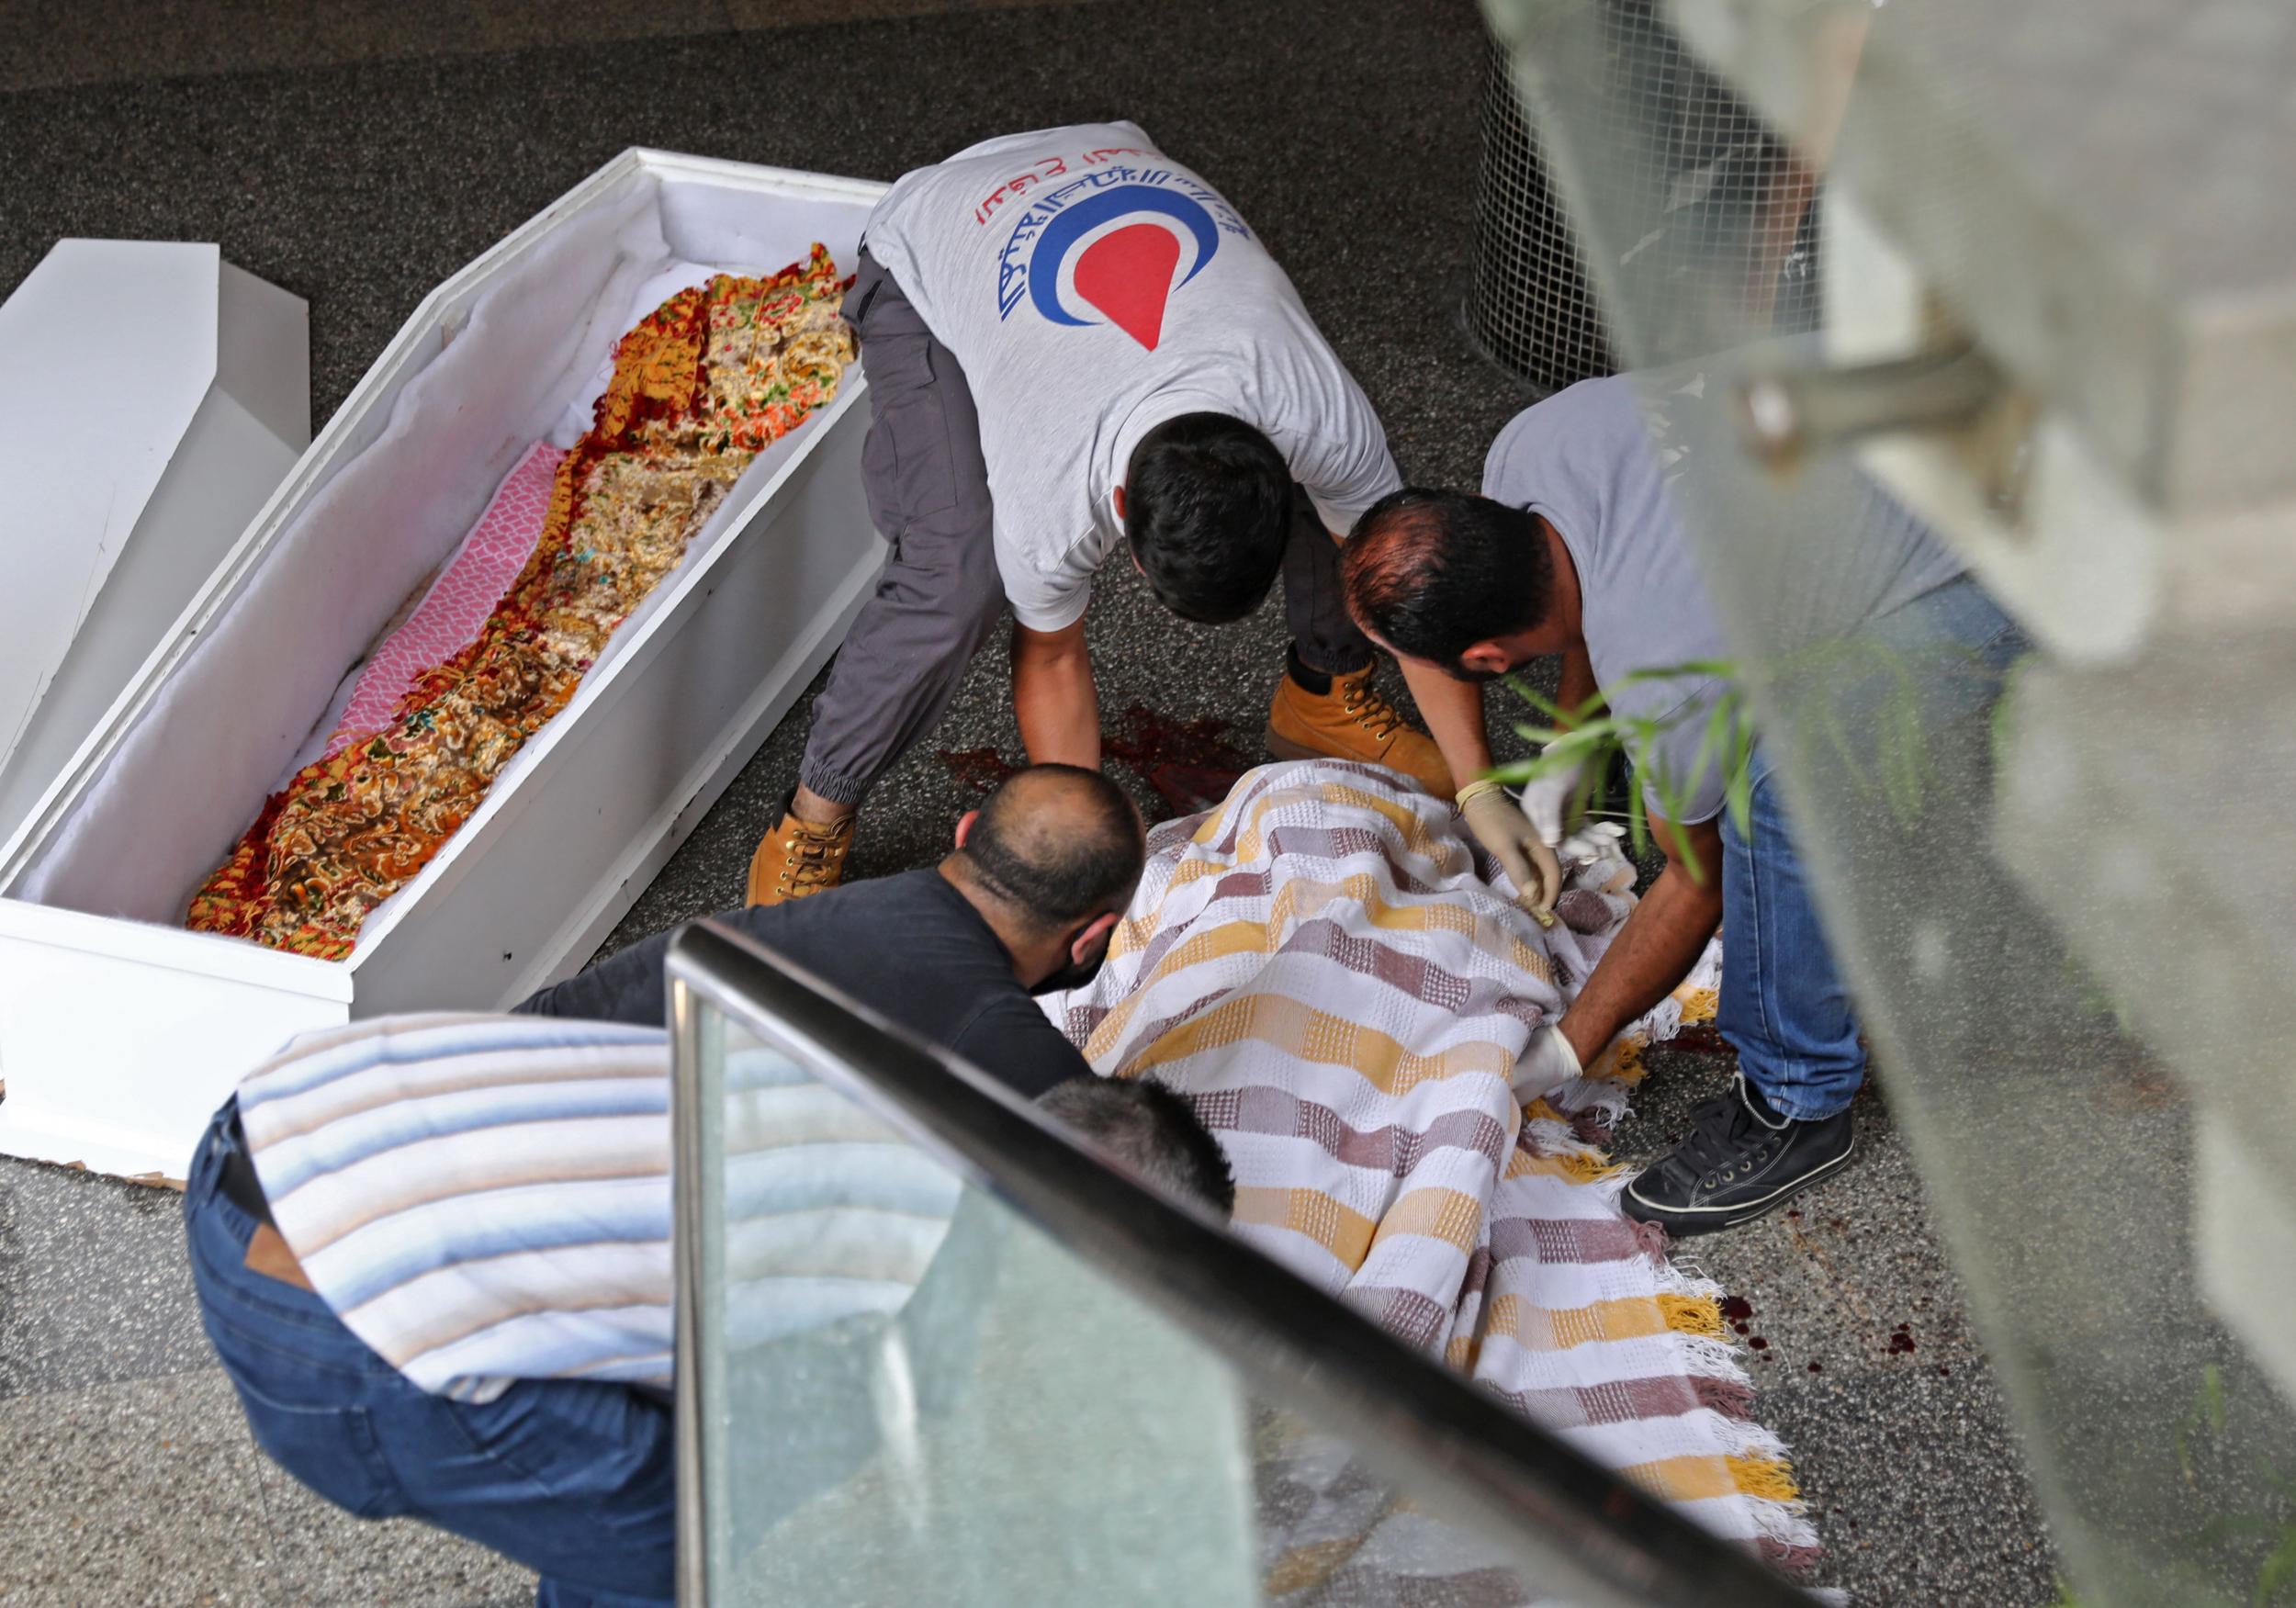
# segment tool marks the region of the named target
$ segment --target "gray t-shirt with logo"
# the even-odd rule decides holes
[[[1685,800],[1678,814],[1685,824],[1712,820],[1723,808],[1727,783],[1718,759],[1697,765],[1706,715],[1721,688],[1712,677],[1685,676],[1630,682],[1634,673],[1732,656],[1681,518],[1667,466],[1628,376],[1582,381],[1523,411],[1502,431],[1487,455],[1482,491],[1493,500],[1535,512],[1552,524],[1573,559],[1581,590],[1582,629],[1595,679],[1615,713],[1673,719],[1653,759]],[[1832,597],[1845,632],[1957,579],[1965,568],[1923,524],[1870,485],[1871,517],[1862,521],[1853,581]],[[1662,800],[1646,785],[1649,807],[1664,814]]]

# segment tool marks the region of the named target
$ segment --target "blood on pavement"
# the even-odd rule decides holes
[[[1101,734],[1104,758],[1134,770],[1175,815],[1192,815],[1223,801],[1242,772],[1257,762],[1225,739],[1226,723],[1210,716],[1181,723],[1135,703]],[[960,782],[985,793],[1020,768],[992,748],[939,751],[941,761]]]

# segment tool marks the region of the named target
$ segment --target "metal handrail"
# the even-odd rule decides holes
[[[672,1096],[676,1265],[680,1602],[699,1608],[707,1600],[700,1349],[699,1176],[703,1119],[691,1085],[703,1046],[703,1000],[865,1108],[1110,1280],[1218,1352],[1260,1393],[1340,1434],[1401,1487],[1433,1494],[1522,1561],[1542,1592],[1559,1591],[1583,1603],[1808,1604],[1812,1600],[1739,1546],[1720,1539],[1229,1233],[1217,1217],[1137,1181],[980,1070],[899,1028],[774,953],[712,921],[687,926],[670,944],[666,961],[677,1070]]]

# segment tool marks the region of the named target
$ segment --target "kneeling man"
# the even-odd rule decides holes
[[[1729,653],[1628,377],[1585,381],[1528,409],[1503,430],[1488,455],[1481,494],[1401,490],[1367,512],[1345,548],[1349,608],[1368,635],[1410,663],[1440,668],[1463,683],[1491,679],[1544,654],[1562,656],[1559,705],[1575,710],[1601,689],[1614,712],[1671,722],[1652,761],[1686,790],[1671,818],[1648,784],[1644,793],[1667,864],[1565,1014],[1531,1045],[1551,1085],[1592,1063],[1620,1029],[1679,985],[1719,925],[1726,932],[1718,1029],[1739,1052],[1741,1076],[1734,1092],[1698,1109],[1681,1146],[1628,1186],[1624,1209],[1681,1235],[1728,1228],[1761,1216],[1848,1163],[1854,1144],[1850,1108],[1867,1060],[1844,983],[1828,947],[1766,752],[1757,742],[1750,761],[1751,808],[1745,831],[1726,815],[1723,769],[1697,763],[1717,684],[1702,674],[1628,680]],[[1988,708],[2025,639],[1925,527],[1870,486],[1865,519],[1842,539],[1863,544],[1846,578],[1858,595],[1835,598],[1841,631],[1903,647],[1926,723],[1964,720]],[[1563,774],[1532,782],[1516,814],[1491,782],[1462,788],[1467,822],[1518,881],[1544,883],[1532,903],[1552,903],[1555,859],[1581,779]],[[1436,729],[1454,774],[1467,780],[1491,768],[1480,720]]]

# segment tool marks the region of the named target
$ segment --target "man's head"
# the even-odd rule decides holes
[[[1150,1079],[1110,1079],[1083,1075],[1062,1082],[1038,1098],[1039,1107],[1122,1161],[1154,1185],[1210,1206],[1224,1217],[1233,1213],[1234,1185],[1224,1153],[1183,1096]]]
[[[1244,617],[1259,605],[1274,583],[1289,534],[1291,476],[1281,455],[1266,435],[1243,421],[1221,413],[1200,412],[1178,416],[1156,425],[1135,445],[1117,495],[1119,511],[1132,556],[1160,602],[1181,617],[1202,624],[1222,624]]]
[[[1486,498],[1466,493],[1405,488],[1380,500],[1359,519],[1343,549],[1342,570],[1348,611],[1358,627],[1401,656],[1430,662],[1464,680],[1489,680],[1527,657],[1512,640],[1546,624],[1554,599],[1553,561],[1536,516]]]
[[[1139,815],[1119,787],[1096,771],[1056,763],[1029,767],[1005,781],[980,808],[959,822],[956,850],[942,868],[990,920],[1013,953],[1023,984],[1070,985],[1088,976],[1106,951],[1109,934],[1130,900],[1144,864],[1144,833]]]

